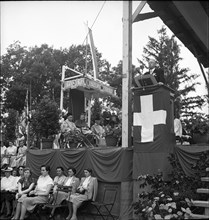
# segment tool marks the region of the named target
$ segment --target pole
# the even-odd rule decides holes
[[[92,98],[91,96],[88,100],[88,127],[90,127],[91,123],[91,104]]]
[[[28,89],[27,87],[26,98],[26,120],[27,124],[26,124],[27,138],[27,148],[28,150],[30,146],[29,139],[29,122],[30,124],[29,119],[29,111],[28,96]]]
[[[64,85],[65,73],[65,67],[63,64],[62,69],[61,83],[61,87],[60,102],[60,109],[62,112],[63,108],[63,101],[64,87],[63,89]]]
[[[132,1],[123,1],[123,62],[122,83],[122,147],[126,147],[131,146],[131,140],[132,116],[131,118],[132,110],[132,99],[131,100],[132,93],[130,87],[131,89],[132,77]]]

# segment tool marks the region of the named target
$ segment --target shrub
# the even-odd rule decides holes
[[[204,208],[193,207],[191,201],[192,199],[203,200],[207,200],[207,195],[196,194],[196,189],[202,187],[206,187],[200,180],[201,177],[206,175],[206,167],[209,167],[209,160],[208,151],[202,153],[199,160],[192,167],[194,171],[194,176],[189,177],[185,175],[176,156],[174,154],[170,154],[169,159],[173,169],[169,181],[164,181],[162,178],[162,172],[152,176],[148,175],[138,176],[139,183],[139,187],[144,189],[146,185],[151,187],[151,191],[145,190],[138,195],[138,201],[134,205],[135,214],[141,214],[144,219],[184,219],[189,218],[191,213],[202,214]]]

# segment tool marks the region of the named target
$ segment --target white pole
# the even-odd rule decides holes
[[[89,99],[88,100],[88,127],[92,126],[91,125],[91,102],[92,98],[91,98]]]
[[[62,69],[61,83],[61,87],[60,102],[60,109],[62,112],[63,108],[63,101],[64,87],[63,89],[64,85],[65,73],[65,67],[63,64]]]
[[[123,1],[123,62],[122,83],[122,147],[126,147],[131,146],[131,130],[132,122],[131,118],[132,110],[132,101],[131,97],[132,95],[131,91],[132,75],[132,1]]]

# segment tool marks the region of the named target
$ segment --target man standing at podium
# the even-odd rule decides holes
[[[156,67],[156,63],[157,64],[155,59],[154,58],[150,58],[148,63],[149,67],[149,71],[144,74],[145,75],[149,74],[153,75],[156,79],[156,81],[160,84],[165,83],[164,72],[162,69]]]

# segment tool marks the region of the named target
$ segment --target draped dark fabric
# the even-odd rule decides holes
[[[194,170],[191,168],[193,164],[196,164],[197,160],[199,160],[201,153],[206,151],[207,152],[209,153],[209,146],[205,145],[200,145],[182,146],[180,145],[175,147],[175,153],[185,174],[189,176],[195,175],[194,174]]]
[[[138,153],[134,152],[133,159],[134,161],[138,161],[136,162],[134,162],[133,171],[133,179],[137,179],[139,175],[140,175],[151,174],[149,175],[157,174],[158,170],[162,171],[164,179],[167,179],[172,167],[171,166],[168,159],[169,153],[165,152],[166,153]]]
[[[82,149],[77,149],[37,150],[28,150],[26,155],[27,159],[27,165],[32,169],[33,173],[36,178],[40,175],[40,166],[47,163],[51,168],[51,177],[54,178],[56,174],[56,166],[62,166],[66,171],[69,166],[74,166],[77,170],[77,175],[80,179],[83,175],[83,168],[92,168],[93,172],[93,176],[97,177],[99,181],[98,199],[102,198],[104,185],[111,185],[117,188],[118,192],[116,201],[113,210],[112,210],[114,214],[119,215],[121,220],[133,219],[133,207],[132,205],[133,201],[137,201],[137,196],[140,191],[137,179],[139,175],[146,174],[155,174],[160,168],[164,173],[164,178],[166,173],[170,173],[171,166],[168,160],[169,152],[156,152],[152,153],[146,152],[137,152],[131,148],[106,148]],[[204,151],[209,151],[209,146],[204,146],[193,145],[191,146],[177,146],[174,148],[174,152],[177,156],[184,171],[187,175],[192,175],[193,173],[191,165],[197,162],[201,153]]]
[[[159,168],[162,172],[163,170],[164,178],[166,179],[172,168],[167,157],[171,154],[166,152],[164,153],[140,153],[134,152],[133,155],[133,180],[137,179],[139,175],[149,174],[152,175],[157,173]],[[194,175],[194,170],[192,170],[192,165],[196,164],[200,157],[201,153],[207,151],[209,154],[209,146],[205,145],[195,145],[187,146],[178,145],[174,147],[174,152],[178,159],[181,166],[183,170],[186,175],[190,176]]]
[[[74,149],[66,150],[62,149],[38,150],[29,150],[27,153],[27,165],[32,169],[34,176],[38,177],[40,174],[40,165],[46,164],[50,166],[51,170],[50,174],[53,178],[56,174],[56,166],[62,166],[66,171],[68,167],[72,166],[76,168],[78,178],[82,177],[84,168],[91,168],[93,171],[93,176],[97,177],[99,181],[108,182],[120,182],[132,180],[133,154],[132,148],[104,148],[86,149],[82,148],[80,149]]]

